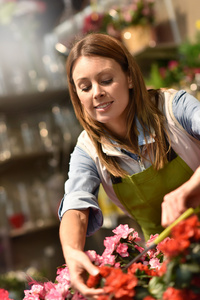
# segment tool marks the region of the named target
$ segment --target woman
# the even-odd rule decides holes
[[[98,269],[92,265],[88,258],[83,252],[86,235],[90,235],[101,227],[103,220],[102,214],[97,202],[98,190],[101,182],[110,199],[116,203],[126,214],[133,217],[140,225],[146,239],[152,234],[162,232],[161,219],[161,206],[164,196],[178,187],[188,180],[200,164],[200,105],[199,101],[184,91],[165,90],[147,90],[139,68],[131,55],[121,43],[110,36],[99,34],[90,34],[74,45],[67,60],[67,70],[69,91],[76,115],[84,130],[80,135],[70,161],[69,178],[65,185],[65,195],[61,203],[59,211],[61,220],[60,231],[60,237],[65,259],[70,271],[72,286],[88,298],[94,298],[103,291],[101,290],[88,289],[84,282],[84,271],[94,274],[98,273]]]

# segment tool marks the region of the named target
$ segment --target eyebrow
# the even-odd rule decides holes
[[[109,68],[106,68],[101,71],[100,72],[95,75],[98,76],[99,76],[103,73],[107,71],[111,71],[112,70],[109,66]],[[86,80],[89,78],[85,77],[81,77],[77,79],[76,82],[78,82],[82,80]]]

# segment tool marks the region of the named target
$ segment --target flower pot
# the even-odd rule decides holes
[[[121,37],[122,41],[127,48],[132,54],[140,51],[144,48],[150,46],[150,47],[154,47],[156,45],[156,41],[154,31],[151,25],[134,25],[136,26],[131,26],[124,28],[121,32]]]

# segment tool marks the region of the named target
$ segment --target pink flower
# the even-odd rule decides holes
[[[135,245],[135,247],[140,253],[144,251],[144,248],[137,245]]]
[[[63,284],[57,283],[59,284],[54,284],[54,286],[50,289],[45,298],[45,299],[52,300],[56,299],[60,300],[64,300],[69,296],[72,294],[69,292],[69,284]]]
[[[132,241],[137,242],[141,241],[141,239],[138,235],[138,232],[134,231],[128,236],[128,241],[134,242]]]
[[[55,289],[51,289],[47,294],[45,297],[45,299],[52,300],[56,300],[54,299],[60,300],[64,300],[66,299],[59,291]]]
[[[86,298],[83,297],[79,292],[75,292],[74,297],[73,295],[72,300],[84,300],[85,299],[86,300]]]
[[[124,20],[126,21],[124,22],[131,23],[132,19],[132,15],[130,10],[126,10],[122,12]]]
[[[173,70],[178,67],[179,64],[178,61],[172,60],[170,62],[169,60],[168,66],[169,70]]]
[[[116,263],[115,263],[114,267],[116,268],[120,268],[120,263],[118,262]]]
[[[97,257],[97,255],[96,251],[92,250],[89,250],[85,252],[89,258],[90,258],[91,262],[95,262]]]
[[[37,295],[35,293],[35,295],[28,293],[31,291],[26,290],[28,291],[24,291],[25,295],[26,296],[22,299],[25,300],[40,300],[41,298]]]
[[[134,230],[133,228],[129,228],[129,226],[127,224],[123,225],[122,224],[120,225],[113,230],[113,232],[121,237],[121,238],[126,239],[130,233]]]
[[[160,262],[158,258],[154,258],[150,259],[149,263],[151,267],[151,268],[155,269],[159,269],[158,270],[162,267],[161,266]]]
[[[114,235],[116,236],[106,237],[104,241],[104,245],[106,248],[104,251],[103,255],[106,254],[112,254],[114,250],[115,250],[117,245],[119,244],[120,240],[121,237],[118,235]]]
[[[108,265],[106,264],[113,266],[115,263],[115,256],[113,255],[105,255],[103,256],[102,254],[102,261],[101,266],[104,265]]]
[[[56,281],[59,283],[70,284],[70,276],[69,272],[68,267],[64,267],[66,268],[58,268],[57,273]]]
[[[154,234],[156,235],[150,235],[150,237],[146,244],[147,248],[150,244],[152,244],[155,239],[160,235],[158,234]]]
[[[93,250],[89,250],[85,252],[91,261],[92,262],[96,265],[99,266],[102,262],[102,257],[96,253],[97,252]]]
[[[43,285],[41,284],[36,284],[32,285],[32,286],[30,290],[26,290],[24,291],[25,295],[25,296],[24,300],[33,300],[31,299],[36,300],[38,299],[38,300],[43,297],[44,298],[46,293]]]
[[[116,250],[117,254],[118,253],[123,257],[128,257],[129,255],[128,250],[128,246],[125,244],[121,244],[123,243],[119,244]]]
[[[166,77],[166,72],[167,72],[166,68],[162,67],[159,69],[159,70],[161,77],[164,78]]]

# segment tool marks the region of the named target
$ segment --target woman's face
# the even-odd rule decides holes
[[[73,68],[73,72],[72,74],[75,85],[76,91],[82,105],[91,118],[105,124],[106,127],[117,134],[124,134],[126,131],[126,115],[125,110],[129,101],[129,95],[130,81],[128,75],[124,73],[119,64],[113,59],[96,56],[89,57],[85,56],[80,56],[77,60]]]

